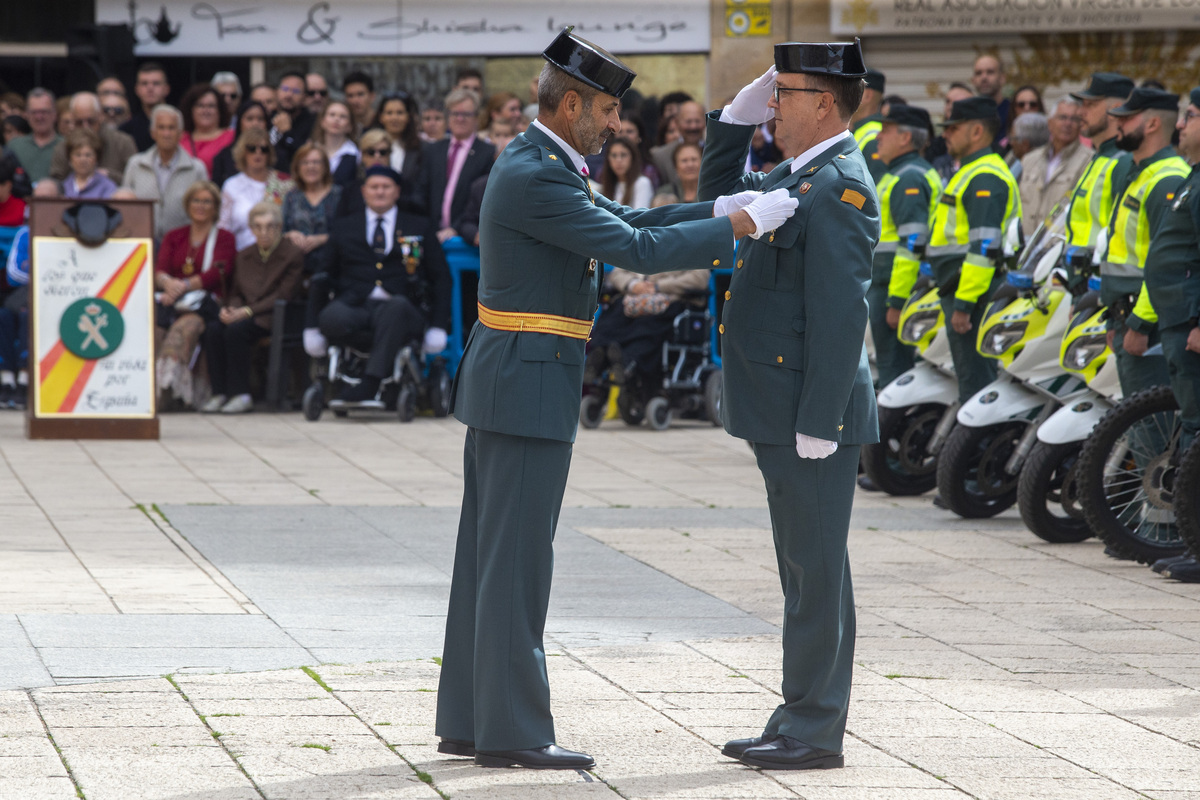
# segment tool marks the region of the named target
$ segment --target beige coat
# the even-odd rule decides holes
[[[208,180],[207,169],[202,161],[190,155],[181,146],[178,150],[178,160],[168,180],[165,192],[160,193],[154,162],[158,157],[158,151],[156,146],[129,158],[121,187],[132,189],[138,198],[154,200],[154,238],[160,241],[167,231],[190,223],[183,205],[183,197],[187,190],[195,181]]]
[[[709,283],[709,270],[704,269],[692,270],[671,271],[650,275],[643,275],[619,268],[613,268],[607,277],[608,284],[618,291],[624,293],[630,285],[639,281],[649,280],[655,284],[658,291],[669,296],[673,301],[683,299],[688,292],[707,290]]]
[[[1077,141],[1065,148],[1055,169],[1047,178],[1047,166],[1050,156],[1050,143],[1030,151],[1021,161],[1022,169],[1019,184],[1022,206],[1022,228],[1026,237],[1031,236],[1043,220],[1047,217],[1058,202],[1071,192],[1094,153],[1092,149],[1084,147]]]

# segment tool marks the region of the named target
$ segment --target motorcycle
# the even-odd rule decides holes
[[[1055,543],[1080,542],[1093,535],[1079,502],[1077,475],[1078,458],[1084,442],[1100,419],[1122,398],[1115,362],[1106,341],[1107,309],[1099,305],[1098,278],[1089,280],[1090,291],[1078,300],[1073,318],[1061,344],[1059,362],[1062,369],[1079,375],[1088,385],[1089,391],[1055,411],[1037,430],[1037,440],[1019,476],[1017,503],[1023,520],[1031,531],[1045,541]]]
[[[980,354],[1000,361],[997,379],[966,401],[957,413],[956,423],[937,461],[937,487],[944,505],[963,518],[991,517],[1016,503],[1019,474],[1036,442],[1037,428],[1064,404],[1069,404],[1088,390],[1085,380],[1060,368],[1059,354],[1062,337],[1068,326],[1070,301],[1059,266],[1065,249],[1066,207],[1060,207],[1041,225],[1020,258],[1017,270],[1006,275],[1006,285],[996,291],[979,326],[976,345]]]
[[[894,496],[920,495],[933,488],[936,480],[936,453],[953,423],[958,406],[958,392],[948,340],[943,332],[945,321],[936,287],[927,264],[922,264],[921,275],[901,312],[897,333],[900,341],[917,347],[919,358],[915,365],[882,389],[877,396],[880,434],[879,443],[863,445],[861,462],[864,471],[882,491]]]

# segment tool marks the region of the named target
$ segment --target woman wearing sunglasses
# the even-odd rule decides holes
[[[234,146],[234,159],[240,171],[224,183],[222,191],[220,226],[234,233],[239,251],[255,242],[255,235],[250,228],[249,211],[258,203],[265,200],[279,205],[293,185],[286,175],[272,168],[276,156],[266,131],[253,128],[245,131]]]
[[[393,140],[386,131],[378,128],[373,128],[365,131],[360,140],[361,147],[358,173],[353,182],[343,186],[340,200],[335,217],[339,218],[362,211],[365,207],[362,195],[363,176],[367,170],[374,166],[389,166],[393,147]],[[402,189],[410,185],[402,181]],[[403,199],[399,205],[403,207]]]

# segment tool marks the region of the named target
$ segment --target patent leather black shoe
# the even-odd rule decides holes
[[[878,485],[872,480],[870,476],[864,473],[858,476],[857,481],[858,486],[865,491],[874,492],[880,491]]]
[[[843,768],[844,758],[842,753],[816,748],[786,735],[780,735],[771,742],[746,749],[741,758],[741,762],[749,766],[767,769],[794,770]]]
[[[442,738],[437,747],[437,752],[450,755],[462,757],[473,757],[476,753],[473,742],[446,738]]]
[[[475,751],[475,765],[485,767],[497,767],[520,766],[531,769],[587,769],[595,766],[595,761],[590,755],[573,751],[551,744],[540,748],[508,751],[493,751],[487,752]]]
[[[1185,555],[1174,556],[1163,558],[1156,561],[1151,565],[1152,571],[1156,573],[1161,574],[1166,570],[1172,567],[1194,559],[1191,555],[1183,554]]]
[[[740,760],[745,751],[749,748],[759,746],[770,742],[777,738],[777,734],[764,734],[756,737],[732,740],[726,743],[721,751],[722,755],[731,758]]]
[[[1200,583],[1200,562],[1195,558],[1190,558],[1182,562],[1169,566],[1160,573],[1165,577],[1187,583]]]

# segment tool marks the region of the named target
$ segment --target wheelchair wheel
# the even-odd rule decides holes
[[[451,380],[443,359],[439,358],[434,360],[429,370],[428,383],[428,398],[434,417],[443,418],[450,414]]]
[[[599,427],[604,418],[607,405],[605,398],[599,395],[587,395],[582,398],[580,410],[580,422],[585,428],[594,429]]]
[[[664,397],[659,396],[651,399],[646,405],[645,410],[645,414],[652,428],[659,431],[667,430],[670,425],[672,414],[668,399]]]
[[[417,393],[415,389],[409,382],[405,381],[399,392],[396,405],[397,413],[400,421],[406,423],[411,422],[415,416],[417,408]]]
[[[715,426],[722,425],[720,411],[723,389],[723,383],[722,372],[718,369],[714,369],[705,377],[703,385],[704,398],[704,408],[707,419]]]
[[[617,403],[619,413],[622,419],[628,426],[639,426],[645,418],[646,412],[645,407],[640,400],[628,386],[623,386],[618,394]]]
[[[324,392],[324,387],[318,382],[309,386],[305,391],[302,398],[302,409],[304,416],[307,420],[315,422],[320,418],[325,407]]]

